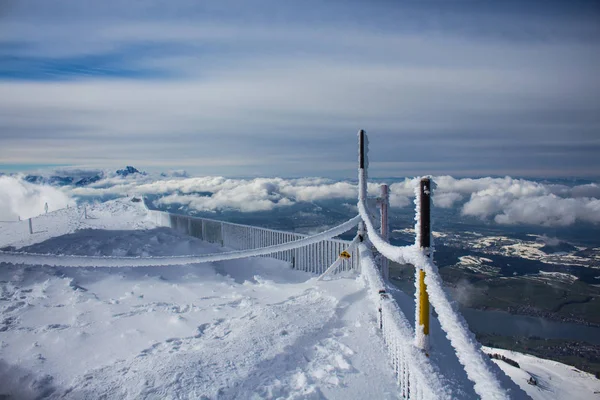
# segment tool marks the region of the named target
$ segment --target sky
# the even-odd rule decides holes
[[[412,176],[430,174],[461,176],[599,176],[600,166],[600,7],[594,2],[517,2],[279,1],[177,1],[1,0],[0,5],[0,172],[46,166],[122,167],[129,164],[145,170],[184,169],[195,175],[353,178],[356,174],[356,131],[364,128],[370,136],[370,176]]]

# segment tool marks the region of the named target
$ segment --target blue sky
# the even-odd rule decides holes
[[[600,166],[600,8],[592,2],[451,2],[341,1],[322,2],[242,1],[21,1],[0,2],[0,165],[60,165],[119,167],[130,164],[148,170],[183,168],[194,174],[237,176],[308,176],[355,177],[356,131],[364,128],[371,136],[371,176],[400,176],[425,174],[543,176],[599,176]]]

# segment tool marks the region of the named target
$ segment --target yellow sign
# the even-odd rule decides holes
[[[347,259],[351,258],[351,256],[347,251],[343,251],[340,255],[341,258]]]

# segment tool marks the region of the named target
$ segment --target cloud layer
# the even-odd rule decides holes
[[[192,210],[200,211],[235,210],[243,212],[267,211],[291,206],[298,203],[331,200],[339,200],[340,206],[356,204],[357,186],[355,182],[334,180],[326,178],[304,178],[294,179],[274,178],[238,179],[221,177],[188,177],[186,171],[176,171],[166,174],[134,174],[124,177],[108,171],[63,170],[46,173],[47,177],[72,173],[79,178],[100,174],[103,178],[83,187],[70,186],[56,187],[30,184],[15,176],[0,176],[0,206],[3,211],[2,218],[11,220],[41,213],[45,202],[49,203],[51,209],[63,207],[74,199],[91,199],[130,195],[152,195],[156,197],[156,206],[185,206]],[[433,177],[436,186],[433,198],[435,207],[456,210],[464,218],[474,218],[498,224],[509,225],[521,224],[559,227],[582,223],[600,224],[600,185],[596,183],[574,184],[561,184],[507,177],[501,178],[456,178],[449,176]],[[393,208],[411,207],[418,178],[406,178],[390,184],[390,203]],[[380,194],[380,184],[371,182],[368,186],[369,195],[374,197]]]
[[[65,192],[52,186],[32,184],[16,177],[6,176],[0,176],[0,221],[17,221],[19,218],[24,219],[36,216],[45,212],[45,204],[48,203],[48,210],[52,211],[76,204]]]
[[[500,178],[456,178],[449,176],[433,177],[437,187],[433,198],[435,207],[446,208],[458,208],[463,216],[477,218],[502,224],[527,224],[549,226],[567,226],[579,222],[600,223],[600,185],[593,183],[574,185],[548,183],[508,177]],[[357,188],[354,182],[317,178],[290,179],[276,178],[234,179],[221,177],[167,178],[156,180],[150,176],[125,179],[114,177],[103,180],[86,187],[71,189],[72,196],[122,195],[128,193],[163,195],[158,204],[183,204],[199,211],[211,211],[221,209],[234,209],[246,212],[271,210],[277,207],[284,207],[297,203],[333,199],[341,199],[350,204],[357,196]],[[394,208],[410,206],[418,180],[408,178],[390,185],[390,203]],[[371,182],[368,187],[371,196],[379,195],[379,185]]]
[[[486,220],[493,219],[496,223],[509,225],[518,224],[525,224],[549,226],[568,226],[578,222],[599,223],[600,219],[600,186],[596,183],[572,186],[542,183],[523,179],[503,178],[457,179],[446,176],[435,178],[438,185],[438,192],[435,197],[442,200],[435,205],[445,208],[451,207],[464,197],[469,196],[468,200],[462,205],[461,213],[466,216],[473,216]]]

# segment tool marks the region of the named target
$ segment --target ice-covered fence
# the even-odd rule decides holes
[[[154,210],[149,210],[150,216],[157,225],[169,227],[178,231],[211,243],[219,244],[224,247],[235,250],[247,250],[265,248],[309,238],[307,235],[209,219],[176,214]],[[316,242],[311,241],[305,245],[288,250],[276,251],[261,256],[270,257],[289,262],[296,269],[313,273],[320,275],[327,270],[350,245],[351,241],[336,239],[324,239]],[[339,260],[339,265],[332,273],[353,270],[360,271],[360,266],[358,249],[349,250],[350,258],[343,258]]]
[[[268,256],[302,248],[307,249],[298,252],[308,260],[302,264],[307,266],[306,271],[313,271],[311,264],[316,265],[312,260],[322,257],[325,247],[319,244],[326,241],[335,240],[333,238],[355,227],[360,220],[360,216],[356,216],[351,219],[339,225],[314,235],[302,237],[293,241],[262,247],[199,255],[175,256],[129,257],[61,255],[4,251],[0,251],[0,262],[31,265],[43,265],[63,267],[136,267],[159,266],[171,266],[222,261],[261,256]],[[318,273],[324,268],[315,269]],[[188,222],[188,227],[193,224]]]
[[[449,298],[443,287],[443,283],[436,266],[426,252],[432,249],[423,249],[418,244],[420,237],[417,235],[417,244],[410,246],[400,247],[394,246],[384,240],[374,226],[368,206],[367,197],[367,139],[364,131],[359,131],[359,190],[358,209],[366,230],[368,240],[383,257],[400,264],[411,264],[425,272],[424,281],[430,302],[437,312],[439,322],[455,351],[459,361],[463,366],[468,377],[474,385],[475,392],[483,399],[505,399],[526,397],[522,391],[481,351],[481,347],[454,303]],[[395,319],[401,321],[406,319],[399,308],[393,309],[388,306],[383,306],[387,303],[382,300],[381,312],[382,328],[386,323],[386,319]],[[416,192],[416,222],[415,231],[419,236],[420,228],[421,193],[419,188]],[[375,285],[381,286],[383,291],[381,294],[385,294],[385,287],[379,272],[376,268],[374,272],[378,278],[369,279]],[[421,368],[421,364],[413,364],[411,368],[409,375]],[[368,268],[363,254],[363,267],[368,270],[373,268]],[[388,349],[393,352],[394,347],[388,343]],[[384,318],[384,309],[387,309],[388,317]],[[409,378],[407,384],[413,386]],[[418,326],[416,332],[423,327]]]
[[[414,345],[413,332],[409,322],[399,308],[395,300],[386,293],[386,285],[376,265],[370,249],[362,242],[359,246],[362,274],[368,285],[371,299],[378,305],[379,316],[378,321],[387,348],[390,361],[395,372],[402,397],[409,399],[453,399],[450,386],[444,379],[440,372],[434,368],[427,356]]]

